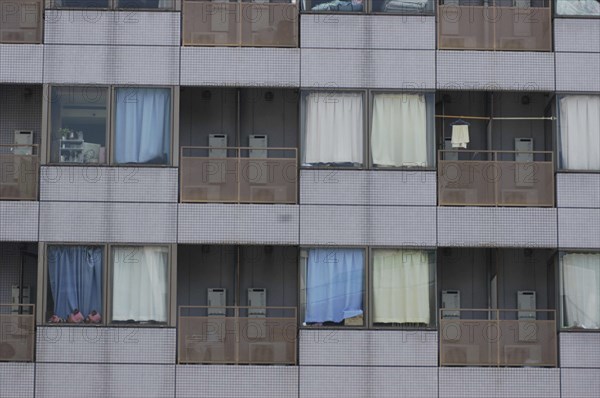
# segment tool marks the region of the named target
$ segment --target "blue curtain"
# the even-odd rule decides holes
[[[305,322],[309,323],[336,322],[359,315],[363,314],[364,266],[364,252],[360,249],[336,249],[315,249],[309,250],[308,255],[306,285],[306,317]]]
[[[50,286],[54,304],[54,312],[60,317],[64,319],[75,309],[79,309],[85,318],[93,309],[102,315],[102,258],[103,252],[101,247],[79,246],[48,246],[48,269]]]
[[[150,88],[125,87],[116,89],[116,113],[114,154],[116,163],[169,164],[171,121],[171,90],[167,88]]]

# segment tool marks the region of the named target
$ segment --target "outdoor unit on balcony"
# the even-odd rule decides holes
[[[443,348],[442,357],[445,364],[464,365],[476,365],[480,363],[479,354],[479,346],[475,345],[444,344]]]
[[[266,184],[268,181],[268,174],[267,161],[255,160],[251,160],[251,167],[244,173],[249,179],[249,184]],[[267,146],[268,148],[268,137],[265,135],[250,135],[249,140],[249,159],[266,159],[268,156]]]
[[[267,292],[265,288],[249,288],[247,291],[248,306],[250,307],[248,310],[248,322],[247,337],[250,339],[262,339],[267,336],[266,313],[266,308],[267,303],[266,298]],[[261,308],[255,308],[257,307],[263,307]]]
[[[33,130],[14,130],[14,145],[29,145],[29,147],[15,147],[12,154],[19,155],[32,155],[32,149],[31,145],[33,144]]]
[[[516,166],[515,175],[515,182],[517,187],[523,187],[525,188],[534,186],[534,181],[535,171],[533,162],[534,160],[534,155],[532,152],[534,147],[533,138],[515,138],[515,168]]]
[[[460,291],[456,290],[443,290],[442,293],[442,308],[455,309],[457,311],[444,310],[442,313],[442,319],[460,319],[460,311],[457,310],[460,309]]]
[[[542,363],[542,349],[540,345],[505,345],[504,348],[505,364],[510,365],[524,365],[531,364],[533,365]]]
[[[20,299],[20,286],[16,285],[12,285],[12,304],[30,304],[30,286],[23,286],[22,298],[22,302]],[[16,305],[10,308],[13,314],[19,313],[20,306]],[[31,313],[31,307],[20,307],[24,309],[21,312],[29,314]]]
[[[208,288],[207,293],[207,302],[209,307],[208,310],[208,316],[226,316],[226,288]]]
[[[536,291],[518,291],[517,295],[518,315],[518,325],[519,327],[518,338],[520,342],[532,342],[537,341],[537,326],[535,322],[536,320]]]
[[[227,144],[228,138],[227,134],[209,134],[209,147],[208,154],[209,158],[223,159],[227,158]],[[211,162],[212,166],[208,175],[208,182],[211,184],[221,184],[225,182],[225,176],[227,172],[227,166],[228,164],[226,160],[216,160]]]

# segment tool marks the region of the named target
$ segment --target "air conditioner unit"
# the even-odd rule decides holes
[[[14,130],[14,145],[31,145],[28,147],[15,147],[12,154],[19,155],[32,155],[32,150],[34,149],[30,146],[33,145],[33,130]]]
[[[442,364],[449,365],[476,365],[480,364],[479,353],[479,346],[473,345],[445,344],[441,354]]]
[[[30,343],[29,333],[22,336],[15,334],[11,334],[4,331],[1,343],[0,344],[0,361],[11,361],[15,362],[28,361],[32,360],[33,349]]]
[[[30,304],[31,300],[30,291],[30,286],[24,286],[23,288],[22,301],[20,301],[20,287],[17,285],[12,285],[12,304]],[[12,313],[19,313],[19,308],[23,308],[23,313],[31,313],[31,307],[24,307],[14,306],[10,309]]]
[[[455,311],[446,310],[442,311],[442,319],[460,319],[460,311],[457,310],[460,309],[460,291],[456,290],[443,290],[442,293],[442,308],[454,309],[458,309]]]
[[[287,352],[288,344],[285,342],[271,342],[267,343],[263,342],[256,342],[252,343],[249,343],[249,358],[251,363],[289,363],[289,358]]]
[[[526,364],[538,365],[542,363],[542,349],[540,345],[506,345],[504,348],[504,359],[506,365],[528,365]]]
[[[207,302],[209,307],[208,310],[208,316],[226,316],[226,288],[207,288]]]
[[[250,308],[248,314],[248,318],[262,318],[266,317],[266,302],[267,304],[266,296],[267,292],[265,288],[249,288],[247,292],[248,298],[248,307],[264,307],[262,308]]]
[[[536,291],[518,291],[517,295],[518,317],[518,321],[519,331],[518,335],[519,341],[526,342],[530,342],[537,341],[537,326],[535,322],[536,320]]]

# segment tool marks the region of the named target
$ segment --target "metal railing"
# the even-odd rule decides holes
[[[554,170],[553,153],[549,151],[488,151],[466,150],[438,150],[438,202],[440,206],[458,205],[467,206],[524,206],[553,207],[555,202],[554,197]],[[522,161],[523,156],[529,156],[533,161]]]
[[[439,339],[440,351],[440,366],[512,366],[557,367],[557,335],[556,314],[555,310],[509,310],[487,309],[441,309],[440,314],[440,335]]]
[[[37,44],[42,43],[43,18],[42,15],[44,7],[43,0],[0,0],[0,43],[24,43]]]
[[[32,362],[34,359],[35,335],[35,306],[31,304],[0,304],[0,362],[4,361],[19,362]]]
[[[297,342],[297,307],[236,307],[180,306],[178,318],[178,363],[185,364],[213,363],[230,364],[296,364]]]
[[[0,200],[36,200],[38,196],[39,176],[39,157],[37,154],[37,145],[0,145]]]
[[[293,148],[273,148],[225,147],[221,148],[211,147],[182,147],[180,159],[180,192],[181,202],[261,203],[297,204],[297,150]],[[273,157],[268,156],[273,153]]]
[[[492,4],[487,6],[479,5],[458,5],[441,0],[438,9],[438,49],[459,50],[528,51],[552,51],[552,14],[551,1],[546,0],[541,7],[535,7],[503,6],[506,2],[496,6]]]
[[[243,46],[266,47],[298,47],[298,9],[297,4],[289,2],[277,2],[273,3],[265,2],[213,2],[205,0],[184,0],[182,13],[183,41],[183,46]]]

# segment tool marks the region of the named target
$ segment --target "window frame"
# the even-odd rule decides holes
[[[435,99],[436,91],[432,90],[383,89],[353,89],[349,88],[337,89],[315,89],[308,88],[299,90],[299,110],[298,115],[300,120],[299,133],[299,170],[366,170],[389,171],[437,171],[437,137],[435,111]],[[338,93],[361,93],[363,97],[363,131],[362,135],[363,149],[363,161],[361,165],[353,166],[343,166],[332,164],[306,165],[304,161],[306,134],[306,96],[313,93],[324,93],[331,95]],[[431,126],[431,131],[426,132],[428,166],[417,166],[412,167],[408,166],[399,167],[387,166],[374,167],[371,140],[374,97],[377,94],[415,94],[424,95],[426,100],[426,108],[431,107],[433,114],[432,120],[427,120],[427,127]]]
[[[124,11],[133,11],[156,12],[174,12],[179,11],[180,5],[178,0],[171,0],[172,6],[168,8],[147,8],[139,7],[141,8],[119,7],[119,0],[106,0],[109,6],[105,7],[85,7],[67,6],[57,5],[56,0],[46,0],[45,8],[49,10],[57,10],[62,11],[66,10],[89,11],[109,11],[113,10]]]
[[[373,11],[373,4],[372,0],[364,0],[363,11],[351,12],[353,11],[335,11],[325,10],[321,11],[305,10],[303,5],[305,1],[298,0],[299,8],[299,13],[304,14],[308,14],[339,15],[384,15],[407,16],[427,17],[435,15],[437,7],[437,0],[428,0],[431,5],[431,10],[424,13],[420,13],[410,12],[406,13],[396,12],[391,12]]]
[[[405,250],[418,251],[429,254],[429,270],[433,279],[433,285],[429,287],[430,305],[430,311],[431,319],[429,326],[421,326],[415,327],[377,324],[373,323],[373,310],[369,311],[368,316],[368,328],[371,330],[390,330],[413,331],[437,331],[439,326],[438,317],[439,306],[437,296],[438,286],[437,263],[437,249],[434,247],[410,247],[388,246],[369,246],[368,269],[369,279],[368,292],[369,302],[373,303],[374,288],[373,285],[374,259],[374,252],[378,250]],[[374,310],[374,305],[370,308]]]
[[[350,246],[352,245],[336,246],[327,245],[321,246],[314,245],[310,246],[299,246],[298,261],[299,259],[298,272],[298,329],[313,330],[326,330],[330,329],[337,330],[369,330],[369,301],[368,287],[370,283],[369,279],[368,264],[368,246]],[[363,251],[363,309],[363,321],[362,325],[311,325],[305,324],[306,306],[306,278],[308,270],[307,264],[308,250],[312,249],[329,249],[333,251],[337,249],[359,249]]]
[[[561,250],[557,251],[556,262],[556,271],[557,275],[556,279],[558,286],[556,286],[556,299],[557,303],[556,308],[557,315],[556,316],[557,327],[559,333],[565,332],[566,333],[591,333],[600,334],[600,328],[596,329],[590,329],[566,327],[564,323],[564,316],[565,314],[563,302],[564,291],[563,278],[563,256],[567,254],[600,254],[600,249],[593,249],[589,250],[579,249],[570,249],[568,250]]]
[[[114,167],[137,168],[149,167],[152,168],[167,168],[176,167],[178,150],[175,146],[177,142],[175,136],[176,117],[179,117],[175,113],[175,102],[180,101],[175,97],[176,93],[175,87],[167,85],[109,84],[85,85],[87,84],[48,84],[48,96],[51,100],[53,89],[57,87],[68,88],[103,88],[107,89],[106,93],[107,99],[107,112],[106,123],[107,127],[106,138],[106,159],[105,163],[85,163],[63,162],[51,162],[52,146],[52,100],[48,101],[48,107],[45,122],[47,126],[46,131],[42,133],[46,141],[44,152],[46,160],[42,165],[47,166],[72,167]],[[169,145],[168,162],[164,164],[144,163],[114,163],[114,153],[116,133],[116,92],[118,88],[142,88],[169,89],[170,95],[170,108]]]
[[[42,319],[41,325],[51,327],[105,327],[111,324],[107,321],[107,296],[109,288],[107,284],[108,265],[107,256],[107,245],[91,242],[48,242],[43,247],[42,265],[43,279],[43,283],[41,287]],[[48,296],[51,292],[49,276],[48,257],[49,259],[48,250],[52,246],[75,247],[82,246],[90,246],[102,248],[102,300],[103,310],[101,314],[102,319],[100,323],[96,324],[90,324],[84,323],[76,324],[64,322],[65,323],[50,323],[48,318],[49,308]]]
[[[43,278],[37,303],[41,306],[42,310],[37,312],[42,316],[37,320],[41,326],[54,327],[107,327],[130,328],[173,328],[176,324],[177,308],[172,306],[177,303],[176,266],[176,249],[174,250],[172,244],[164,243],[150,243],[146,244],[136,243],[117,243],[79,242],[46,242],[41,249],[43,254],[40,258],[42,262],[38,276]],[[93,246],[102,248],[103,256],[102,304],[103,306],[102,321],[97,324],[52,323],[48,322],[48,295],[51,294],[49,283],[48,246]],[[167,320],[163,323],[149,323],[137,322],[133,323],[113,322],[112,318],[113,270],[113,247],[159,247],[164,248],[168,251],[166,288],[167,302]]]

